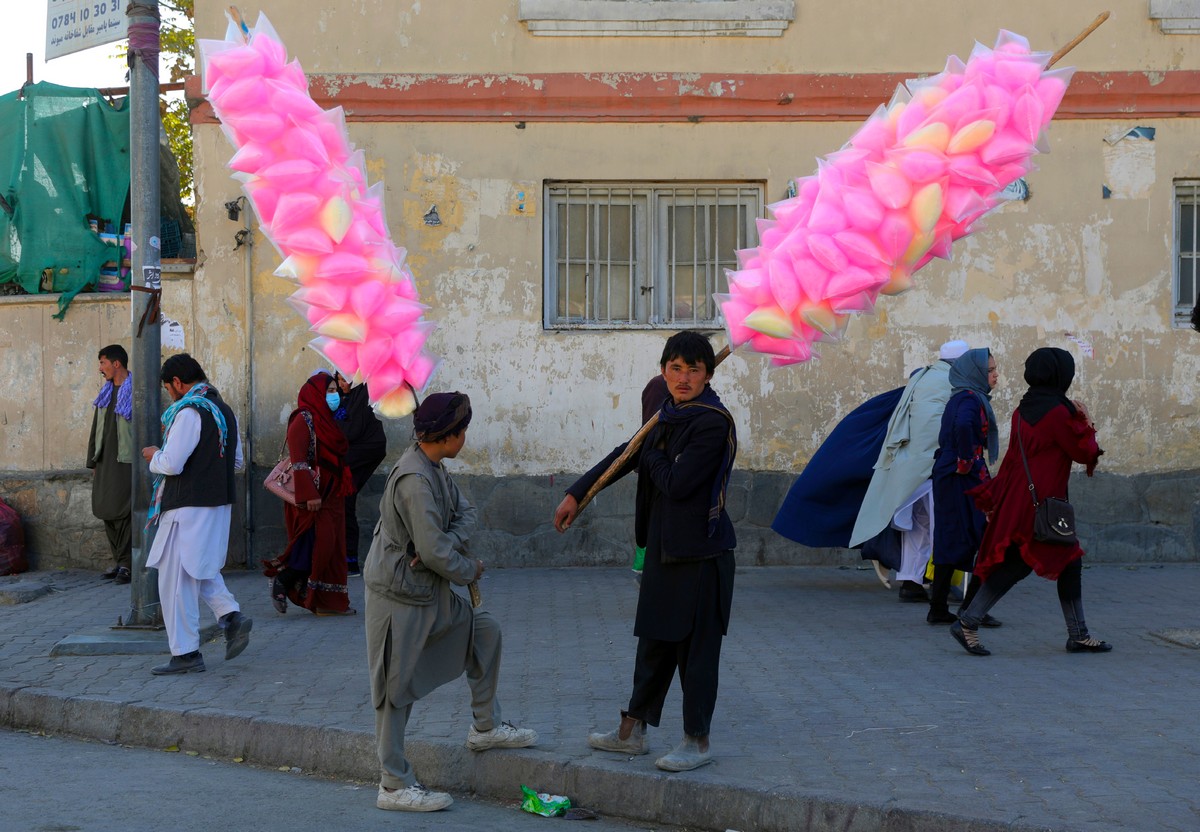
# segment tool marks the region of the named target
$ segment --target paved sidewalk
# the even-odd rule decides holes
[[[1084,570],[1084,599],[1092,632],[1117,646],[1109,655],[1071,655],[1064,652],[1065,633],[1053,584],[1031,576],[993,610],[1006,626],[981,633],[993,656],[969,657],[942,628],[924,624],[925,606],[899,603],[867,570],[830,567],[739,568],[713,735],[716,764],[691,773],[667,776],[652,765],[681,735],[678,687],[668,701],[661,729],[651,731],[652,755],[631,759],[589,751],[586,732],[613,726],[629,692],[634,646],[631,627],[637,589],[628,571],[617,569],[514,569],[489,572],[482,585],[486,606],[500,619],[506,636],[500,691],[506,719],[540,731],[537,749],[475,754],[464,749],[469,713],[465,679],[444,687],[414,707],[409,750],[423,783],[505,799],[519,798],[519,783],[561,794],[607,815],[711,830],[954,830],[958,832],[1047,829],[1086,832],[1200,829],[1200,746],[1196,724],[1200,651],[1153,633],[1200,628],[1200,566],[1101,566]],[[377,777],[361,618],[317,618],[293,607],[284,617],[271,610],[265,578],[241,572],[226,578],[255,623],[250,647],[227,665],[219,642],[205,647],[208,672],[175,678],[151,677],[152,656],[49,656],[62,637],[114,622],[129,606],[129,591],[83,572],[23,575],[57,590],[24,603],[0,606],[0,725],[163,748],[167,746],[370,781]],[[351,579],[354,602],[361,607],[362,579]]]

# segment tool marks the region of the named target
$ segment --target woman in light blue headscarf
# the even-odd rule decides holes
[[[949,376],[953,391],[942,416],[938,447],[932,471],[934,518],[933,554],[934,572],[927,623],[948,625],[958,619],[947,609],[950,584],[955,569],[971,573],[982,538],[986,519],[967,492],[991,479],[988,463],[995,463],[998,455],[997,423],[989,398],[998,378],[995,360],[987,348],[969,350],[952,363]],[[979,579],[972,575],[963,604],[969,604],[979,586]],[[999,626],[1000,622],[988,617],[983,626]]]

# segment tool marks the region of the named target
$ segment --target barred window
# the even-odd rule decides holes
[[[761,183],[668,183],[622,184],[595,182],[591,183],[548,183],[545,190],[545,327],[551,329],[711,328],[720,325],[713,293],[728,291],[725,269],[736,269],[736,251],[756,244],[755,219],[761,215],[763,188]]]
[[[1175,265],[1174,296],[1175,323],[1179,326],[1189,326],[1192,309],[1200,298],[1200,234],[1197,229],[1200,216],[1200,180],[1180,180],[1175,183],[1175,214],[1174,257]]]

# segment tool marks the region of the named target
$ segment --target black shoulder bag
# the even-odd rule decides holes
[[[1070,502],[1064,499],[1052,497],[1046,497],[1039,502],[1020,435],[1021,418],[1017,417],[1017,440],[1022,460],[1029,482],[1028,486],[1035,510],[1034,515],[1033,536],[1036,541],[1062,545],[1076,545],[1077,541],[1074,509]]]

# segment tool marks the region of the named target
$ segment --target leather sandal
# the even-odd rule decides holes
[[[979,641],[977,633],[979,631],[973,629],[969,629],[963,626],[961,620],[954,623],[950,626],[949,630],[954,639],[970,654],[980,656],[986,656],[992,654]]]

